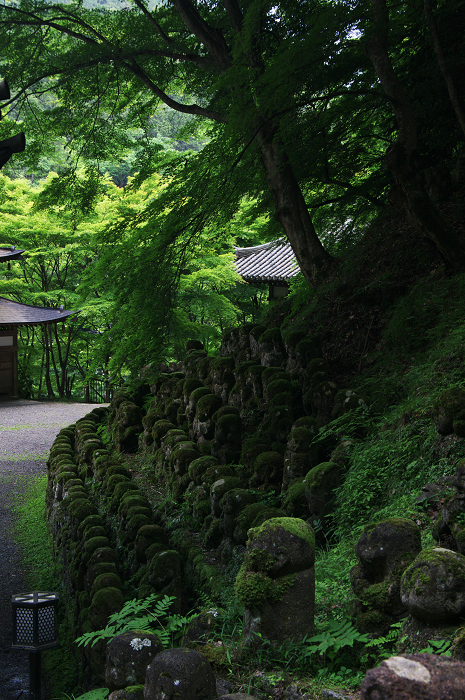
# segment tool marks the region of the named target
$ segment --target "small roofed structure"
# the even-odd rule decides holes
[[[0,297],[0,395],[18,396],[17,332],[19,326],[47,324],[63,321],[76,311],[66,311],[63,307],[57,308],[37,307],[17,302]]]
[[[247,248],[234,247],[236,258],[235,263],[238,274],[247,282],[254,284],[265,283],[269,285],[269,300],[285,297],[289,290],[289,280],[299,273],[299,268],[294,254],[290,244],[283,239],[278,239],[268,243]]]
[[[22,254],[26,251],[17,249],[13,245],[12,247],[4,248],[0,247],[0,262],[8,262],[13,260],[22,259]]]

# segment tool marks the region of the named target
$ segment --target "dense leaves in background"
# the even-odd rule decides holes
[[[11,271],[4,264],[0,270],[0,295],[28,304],[80,310],[64,324],[21,328],[19,364],[23,393],[45,393],[49,396],[84,396],[89,379],[118,381],[123,375],[137,375],[139,368],[155,359],[178,359],[184,352],[186,339],[199,337],[210,351],[215,351],[225,326],[250,320],[263,302],[264,291],[243,283],[234,268],[232,250],[237,223],[233,218],[224,230],[216,229],[217,246],[211,247],[212,234],[203,233],[194,249],[188,248],[183,253],[184,268],[180,269],[167,258],[156,276],[157,286],[154,294],[154,274],[158,242],[156,216],[166,218],[161,177],[154,175],[138,188],[119,189],[105,176],[95,178],[95,201],[92,210],[86,216],[72,208],[49,202],[49,192],[60,178],[50,175],[43,187],[34,187],[28,181],[0,176],[0,197],[2,212],[2,244],[13,244],[27,252],[23,260],[11,262]],[[256,244],[260,220],[247,229],[248,208],[245,203],[240,214],[242,240]],[[174,295],[171,314],[161,315],[165,305],[156,299],[164,278],[166,294]],[[87,180],[89,173],[78,171],[75,175],[75,188]],[[153,210],[148,222],[142,214],[150,200]],[[177,275],[180,284],[172,284]],[[126,230],[126,220],[132,221]]]
[[[0,196],[2,215],[1,242],[27,251],[22,260],[11,262],[11,271],[3,264],[0,270],[0,295],[19,302],[39,306],[80,310],[80,314],[70,317],[65,323],[20,327],[19,373],[20,387],[23,394],[46,394],[50,396],[70,397],[72,391],[84,398],[88,370],[90,366],[89,358],[105,317],[108,304],[102,298],[98,305],[83,302],[77,291],[83,272],[96,253],[95,239],[102,210],[109,210],[108,201],[102,201],[91,216],[81,217],[78,222],[72,212],[61,209],[42,211],[36,207],[41,191],[25,180],[12,180],[0,174]],[[106,181],[104,186],[117,190]]]

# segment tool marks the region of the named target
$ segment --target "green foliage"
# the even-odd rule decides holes
[[[68,700],[106,700],[110,692],[108,688],[97,688],[76,697],[74,695],[70,697],[71,696],[65,695]]]
[[[426,653],[439,655],[444,656],[452,656],[451,646],[453,641],[449,639],[443,639],[441,640],[429,640],[426,648],[421,649],[419,653]]]
[[[175,614],[169,614],[169,610],[176,598],[166,595],[161,599],[157,594],[153,594],[143,600],[133,599],[125,603],[120,611],[110,616],[108,623],[104,629],[92,632],[85,633],[75,640],[78,646],[93,645],[100,640],[110,641],[116,636],[125,632],[134,631],[142,633],[151,633],[158,636],[164,648],[175,645],[181,641],[186,627],[195,617],[194,614],[186,616]]]
[[[353,648],[355,642],[364,643],[368,641],[367,635],[359,633],[354,627],[350,620],[336,621],[338,620],[328,620],[322,632],[306,640],[306,648],[305,656],[311,656],[316,653],[325,665],[330,671],[334,670],[336,664],[340,666],[343,662],[344,652],[348,647]]]

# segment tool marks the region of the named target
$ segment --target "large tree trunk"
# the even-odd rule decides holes
[[[258,133],[262,161],[268,185],[274,199],[275,209],[275,217],[282,227],[291,245],[300,268],[306,279],[311,286],[315,286],[321,277],[322,273],[332,258],[320,242],[315,229],[300,187],[296,179],[291,165],[284,149],[274,140],[268,139],[264,133]]]
[[[386,163],[396,182],[390,193],[390,200],[401,209],[409,222],[424,236],[432,241],[448,264],[457,271],[465,269],[465,244],[459,237],[454,229],[442,216],[429,197],[423,184],[416,160],[417,139],[416,122],[413,109],[409,99],[393,68],[388,52],[388,36],[389,16],[385,0],[371,0],[374,14],[374,28],[366,48],[366,52],[372,63],[384,90],[390,99],[394,110],[398,126],[398,138],[388,149],[386,155]]]
[[[294,252],[300,269],[311,286],[316,285],[325,267],[332,258],[324,249],[317,235],[300,187],[286,152],[276,140],[276,125],[259,129],[256,137],[259,144],[262,163],[264,168],[269,189],[273,196],[275,207],[275,217],[280,224]],[[197,8],[190,0],[171,0],[182,21],[204,46],[220,71],[228,70],[232,62],[230,51],[221,31],[207,24],[202,18]],[[243,19],[241,8],[237,0],[223,0],[227,16],[235,32],[240,33],[242,29]],[[262,58],[248,47],[243,59],[251,66],[255,76],[260,75],[262,68]],[[252,47],[259,45],[261,37],[261,24],[258,20]],[[240,93],[240,98],[244,100],[243,87],[235,84],[232,88],[233,93]],[[248,97],[256,103],[260,102],[258,89],[255,84],[253,96]],[[257,109],[257,124],[262,119],[261,109]],[[218,121],[227,121],[226,117]]]
[[[448,66],[443,50],[436,21],[432,9],[431,0],[424,0],[424,11],[431,36],[434,51],[442,73],[446,83],[450,99],[458,121],[465,136],[465,109],[461,99],[460,95]]]

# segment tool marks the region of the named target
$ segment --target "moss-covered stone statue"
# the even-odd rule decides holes
[[[358,564],[352,568],[350,577],[353,590],[358,599],[357,612],[357,621],[359,629],[370,632],[381,631],[386,628],[407,610],[400,597],[400,583],[402,575],[421,550],[421,535],[419,527],[411,520],[399,518],[389,518],[377,524],[370,524],[366,526],[363,533],[356,546]]]
[[[432,625],[440,625],[456,622],[465,614],[465,557],[457,552],[438,547],[433,547],[422,551],[403,574],[401,584],[401,596],[402,602],[414,618],[422,622]]]
[[[148,667],[144,689],[144,700],[213,700],[216,695],[216,682],[211,666],[204,655],[192,649],[180,648],[178,649],[168,649],[159,653]]]
[[[269,639],[280,641],[292,637],[296,639],[307,634],[312,634],[314,626],[314,600],[315,596],[314,575],[315,540],[312,528],[303,520],[296,518],[278,517],[265,521],[261,526],[250,530],[245,559],[237,577],[235,587],[238,598],[244,607],[244,633],[247,639],[254,633],[259,633]]]

